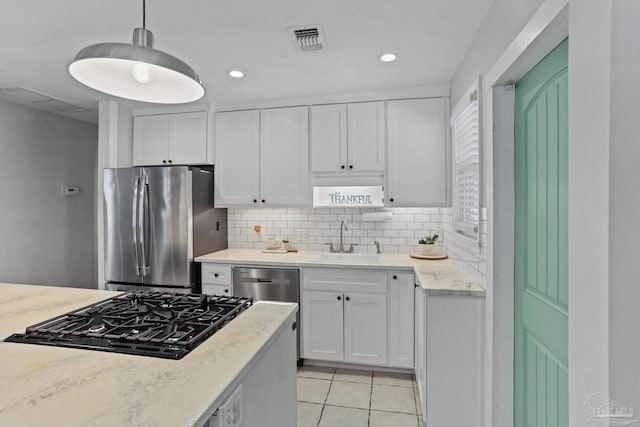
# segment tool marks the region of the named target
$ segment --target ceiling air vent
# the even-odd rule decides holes
[[[76,113],[90,111],[86,108],[74,105],[50,96],[24,87],[7,87],[5,88],[0,88],[0,97],[10,100],[16,101],[24,105],[28,105],[52,111],[66,113]]]
[[[313,25],[315,26],[294,27],[289,29],[294,44],[300,52],[316,52],[324,49],[326,43],[322,29],[320,25]]]

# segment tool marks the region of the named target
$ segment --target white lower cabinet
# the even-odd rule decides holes
[[[302,296],[303,336],[303,357],[312,359],[338,361],[342,361],[344,357],[343,308],[343,293],[331,292],[303,292]]]
[[[303,327],[303,358],[330,361],[339,361],[377,365],[386,365],[387,356],[386,321],[387,303],[387,296],[347,292],[343,293],[335,292],[326,292],[304,291],[302,301]]]
[[[352,293],[344,293],[344,361],[347,362],[377,365],[387,365],[387,295],[376,295]]]
[[[389,366],[401,368],[414,368],[414,325],[415,321],[414,312],[414,299],[415,279],[413,274],[404,273],[388,272],[389,306]]]
[[[402,287],[388,284],[388,272],[379,270],[307,268],[303,270],[302,315],[303,357],[316,360],[344,362],[372,365],[404,367],[413,368],[413,318],[410,322],[407,317],[413,317],[413,274],[400,274]],[[396,313],[396,320],[390,329],[389,318],[390,312]],[[398,349],[390,350],[391,345],[399,345]],[[405,284],[411,294],[407,299]],[[392,363],[390,356],[398,360]],[[389,287],[398,289],[389,292]]]
[[[427,425],[434,427],[462,426],[479,427],[483,425],[483,360],[484,301],[483,297],[437,295],[426,295],[419,287],[416,291],[416,375],[423,418]]]

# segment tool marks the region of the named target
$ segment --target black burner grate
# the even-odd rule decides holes
[[[239,297],[214,296],[194,294],[184,295],[165,292],[129,292],[124,294],[87,306],[28,327],[24,334],[13,334],[4,340],[8,342],[14,342],[67,347],[141,355],[172,359],[180,359],[232,320],[240,313],[252,305],[252,299]]]

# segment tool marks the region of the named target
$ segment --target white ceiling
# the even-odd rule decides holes
[[[180,58],[195,68],[204,83],[207,92],[204,101],[230,103],[348,92],[355,92],[448,83],[462,60],[493,0],[273,0],[147,0],[147,26],[155,35],[155,47]],[[75,113],[68,116],[96,122],[97,101],[109,97],[86,87],[71,78],[66,67],[80,49],[90,44],[105,42],[131,42],[132,31],[142,23],[142,0],[32,0],[3,0],[0,23],[0,87],[23,86],[92,110],[88,113]],[[320,24],[325,32],[326,49],[320,53],[297,53],[290,38],[287,27]],[[377,57],[387,50],[396,53],[399,59],[392,63],[381,63]],[[225,72],[236,68],[245,71],[245,79],[231,79]],[[143,103],[129,103],[135,106],[150,106]]]

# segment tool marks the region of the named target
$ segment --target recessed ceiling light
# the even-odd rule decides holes
[[[230,77],[236,78],[240,78],[244,77],[244,73],[242,71],[238,70],[230,70],[228,73]]]
[[[395,61],[397,57],[395,54],[391,53],[385,53],[380,56],[380,60],[383,62],[390,62]]]

